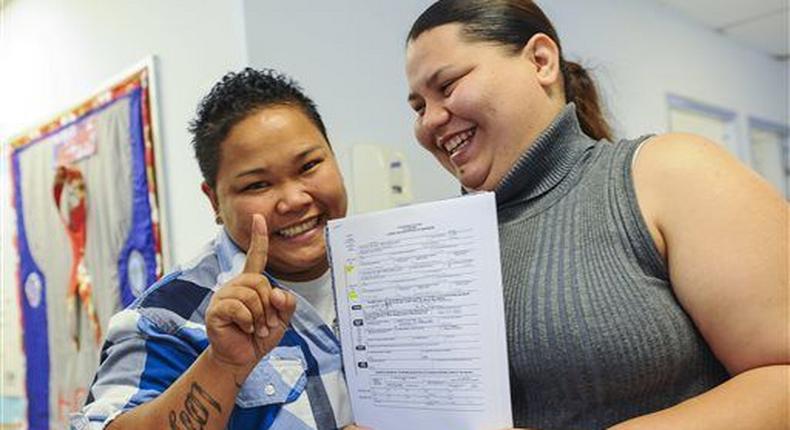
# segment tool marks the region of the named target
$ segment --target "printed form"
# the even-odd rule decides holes
[[[422,204],[330,221],[327,231],[344,364],[355,423],[376,430],[416,429],[423,430],[492,430],[512,427],[505,325],[494,193],[481,193],[443,201]]]

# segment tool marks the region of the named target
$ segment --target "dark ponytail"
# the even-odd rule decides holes
[[[410,42],[426,31],[445,24],[456,23],[462,24],[462,35],[470,41],[494,42],[511,47],[514,53],[520,51],[535,34],[540,33],[546,34],[556,43],[560,50],[561,69],[566,96],[566,102],[574,102],[577,107],[577,112],[583,131],[592,138],[598,140],[604,139],[611,140],[611,130],[603,114],[595,84],[589,75],[579,64],[566,61],[562,58],[562,50],[559,38],[553,25],[540,8],[532,0],[439,0],[433,4],[420,15],[414,23],[406,40]]]
[[[612,140],[611,129],[605,118],[599,103],[599,97],[595,83],[584,67],[577,63],[569,61],[561,60],[561,67],[565,89],[566,101],[575,103],[581,127],[585,134],[596,140]]]

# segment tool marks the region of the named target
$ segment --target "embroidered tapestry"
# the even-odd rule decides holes
[[[88,386],[99,362],[100,349],[110,317],[132,301],[161,275],[164,269],[155,166],[154,135],[152,128],[150,66],[145,66],[105,91],[13,142],[10,157],[14,209],[16,214],[16,245],[19,262],[17,270],[22,322],[23,349],[26,356],[27,415],[29,430],[67,429],[68,415],[84,404]]]

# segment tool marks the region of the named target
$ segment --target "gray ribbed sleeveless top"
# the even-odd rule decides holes
[[[642,139],[613,143],[593,141],[581,131],[574,105],[570,103],[516,163],[496,189],[508,340],[512,404],[516,427],[533,427],[543,430],[605,427],[631,417],[666,408],[721,383],[729,377],[674,296],[663,260],[655,247],[637,204],[630,163]]]

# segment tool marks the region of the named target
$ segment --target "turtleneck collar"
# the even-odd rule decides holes
[[[510,170],[499,183],[495,190],[498,207],[519,201],[528,201],[544,194],[554,188],[569,174],[595,142],[583,133],[576,112],[575,103],[568,103],[552,122],[536,139],[515,163]]]

